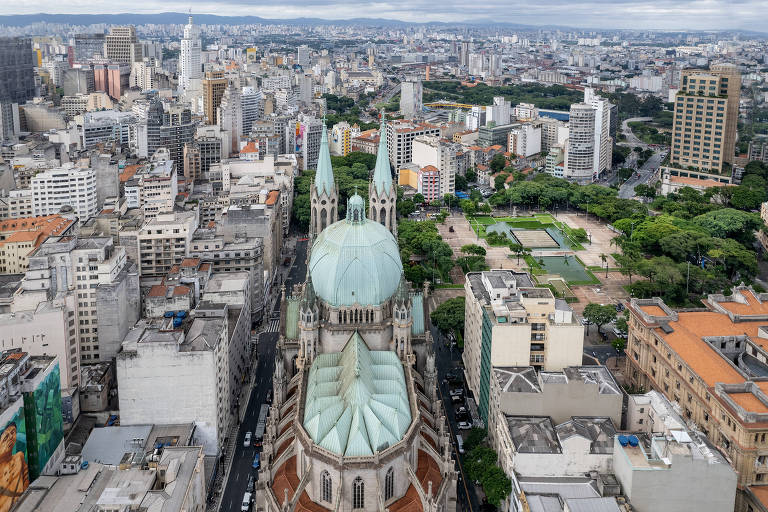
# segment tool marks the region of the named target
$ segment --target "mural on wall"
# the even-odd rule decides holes
[[[27,462],[27,441],[24,410],[21,406],[21,401],[17,401],[17,409],[10,420],[2,428],[0,435],[0,512],[8,512],[30,484],[29,468]]]
[[[62,409],[60,387],[60,373],[59,366],[57,363],[42,381],[33,393],[25,394],[24,399],[27,429],[28,453],[30,474],[33,479],[38,477],[49,460],[56,450],[63,438]]]

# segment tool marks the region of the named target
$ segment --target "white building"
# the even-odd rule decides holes
[[[387,149],[389,154],[390,162],[396,172],[405,164],[413,162],[413,142],[416,137],[423,135],[440,136],[441,132],[439,126],[427,123],[417,123],[400,120],[395,120],[387,125],[386,133]]]
[[[192,16],[189,16],[188,24],[184,27],[184,36],[181,41],[181,49],[179,61],[179,89],[183,92],[190,88],[194,79],[198,81],[202,78],[201,47],[200,32],[199,28],[194,25]]]
[[[513,154],[523,157],[528,157],[537,154],[541,152],[541,138],[542,133],[541,126],[537,126],[531,123],[523,123],[511,130],[508,137],[508,151]]]
[[[139,119],[131,112],[121,112],[112,110],[84,113],[82,119],[82,130],[83,148],[89,149],[103,143],[113,141],[133,148],[137,146],[137,138]]]
[[[41,216],[59,213],[63,207],[70,206],[78,217],[81,224],[97,213],[98,207],[95,171],[89,168],[83,169],[76,167],[71,163],[67,163],[60,167],[42,172],[33,177],[31,181],[31,187],[33,194],[33,216]]]
[[[422,135],[413,139],[413,145],[412,162],[422,168],[432,166],[438,170],[440,174],[439,182],[440,186],[439,197],[443,197],[446,194],[453,194],[455,191],[455,178],[457,171],[457,154],[460,150],[460,146],[451,142],[448,142],[436,136]]]
[[[584,95],[584,103],[591,105],[595,109],[594,146],[595,150],[593,165],[593,171],[598,175],[603,172],[610,169],[612,165],[612,139],[610,133],[610,115],[611,105],[609,101],[605,98],[598,96],[592,88],[585,88]]]
[[[564,167],[564,177],[578,182],[591,182],[595,176],[595,135],[596,111],[591,105],[584,103],[570,105],[569,135]]]
[[[131,246],[136,254],[129,255],[138,263],[140,276],[145,277],[155,277],[159,278],[167,274],[172,266],[179,263],[188,255],[189,245],[198,226],[198,215],[196,210],[186,212],[161,213],[135,231],[122,230],[120,234],[121,245]]]
[[[253,123],[259,120],[263,117],[263,95],[261,91],[252,87],[242,87],[241,100],[242,122],[240,131],[241,135],[248,135],[251,131]]]
[[[423,107],[422,99],[423,93],[422,82],[419,80],[408,80],[401,83],[400,110],[405,119],[413,119],[421,115]]]
[[[495,122],[497,126],[510,124],[513,110],[511,106],[511,101],[506,100],[503,96],[493,97],[493,105],[487,106],[486,109],[486,123]]]

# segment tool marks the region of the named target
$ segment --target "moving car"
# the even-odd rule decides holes
[[[247,492],[252,493],[254,489],[255,485],[255,481],[253,476],[249,475],[248,479],[247,488],[246,487]]]
[[[458,428],[461,430],[467,430],[471,429],[471,423],[470,423],[466,421],[459,421],[458,424]]]
[[[252,433],[249,431],[245,433],[245,434],[243,446],[245,447],[249,447],[251,444]]]
[[[458,435],[456,436],[458,451],[460,454],[464,454],[463,444],[463,440],[461,435]]]
[[[252,496],[250,492],[245,492],[247,493],[244,493],[243,499],[241,507],[241,512],[248,512],[250,509],[251,502],[251,498]]]
[[[252,466],[255,469],[259,469],[260,467],[260,454],[257,452],[253,461]]]

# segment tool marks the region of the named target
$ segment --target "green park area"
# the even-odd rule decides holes
[[[586,240],[587,236],[583,229],[573,229],[565,223],[558,220],[548,213],[522,217],[511,217],[469,216],[468,220],[474,231],[491,245],[505,245],[509,243],[520,243],[529,248],[534,249],[585,250],[581,243]],[[540,236],[530,236],[537,230],[542,232]],[[543,235],[545,231],[549,236]],[[517,235],[514,233],[523,231]],[[514,239],[509,235],[514,235]],[[541,240],[541,244],[536,243]],[[556,244],[551,243],[553,240]]]

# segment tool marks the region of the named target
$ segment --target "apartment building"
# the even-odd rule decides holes
[[[90,149],[102,144],[113,142],[135,148],[137,141],[137,128],[139,120],[133,113],[110,110],[90,112],[83,115],[82,130],[83,148]]]
[[[415,138],[421,135],[438,136],[442,134],[439,126],[427,123],[418,123],[399,120],[395,120],[386,125],[387,149],[389,154],[390,162],[394,169],[399,169],[405,164],[413,161],[413,142]]]
[[[111,237],[82,238],[70,236],[48,238],[30,257],[30,267],[26,275],[26,288],[33,290],[48,290],[51,296],[55,296],[59,291],[76,293],[77,304],[76,317],[79,335],[79,354],[84,364],[112,359],[119,348],[119,341],[139,317],[140,307],[139,283],[136,265],[128,260],[124,248],[115,245]]]
[[[735,156],[735,150],[741,81],[741,75],[737,66],[730,64],[711,65],[710,70],[686,69],[681,72],[680,88],[675,99],[674,120],[670,158],[670,166],[684,169],[690,168],[714,174],[724,173],[730,175],[729,167]]]
[[[207,71],[202,81],[203,89],[203,109],[205,120],[205,124],[212,125],[219,124],[218,115],[218,110],[225,91],[227,87],[228,82],[224,71]]]
[[[541,131],[541,127],[531,123],[523,123],[509,132],[508,139],[508,151],[513,154],[522,157],[528,157],[537,154],[541,152],[541,142],[542,136]]]
[[[455,194],[455,177],[458,171],[457,156],[463,148],[460,145],[441,138],[437,136],[421,135],[413,139],[411,161],[415,164],[422,168],[430,166],[433,167],[439,171],[439,182],[440,188],[438,197],[442,197],[446,194]]]
[[[585,103],[571,104],[569,127],[564,166],[564,178],[580,182],[591,182],[595,176],[594,170],[595,166],[595,134],[596,110],[590,105]]]
[[[124,192],[129,208],[142,208],[146,219],[151,220],[161,213],[172,213],[178,192],[178,179],[175,161],[171,160],[169,151],[165,148],[159,148],[147,164],[140,168],[133,178],[127,181],[124,186]]]
[[[736,287],[731,296],[709,295],[705,302],[706,308],[674,311],[659,299],[633,299],[629,307],[630,315],[625,374],[633,388],[658,391],[678,406],[684,421],[694,424],[725,456],[738,474],[737,511],[762,510],[768,506],[768,443],[765,436],[768,419],[768,387],[762,379],[768,372],[768,332],[764,329],[768,318],[768,295],[755,292],[748,287]]]
[[[331,136],[329,142],[329,147],[331,155],[345,156],[352,151],[352,139],[359,136],[361,132],[357,124],[351,125],[344,121],[343,121],[334,125],[331,131]]]
[[[31,183],[34,206],[33,211],[35,216],[42,216],[58,214],[64,206],[71,207],[81,223],[97,213],[98,207],[96,184],[96,176],[94,170],[89,168],[81,169],[71,163],[67,163],[60,167],[39,173],[32,178]]]
[[[597,95],[593,88],[587,87],[584,91],[584,103],[592,106],[595,111],[594,142],[595,153],[593,163],[593,172],[597,175],[612,168],[612,156],[613,140],[611,136],[610,126],[611,122],[611,104],[607,99]]]
[[[491,375],[493,367],[533,366],[537,370],[558,370],[581,363],[583,346],[583,326],[577,322],[569,305],[564,301],[554,298],[549,288],[535,288],[528,274],[509,270],[494,270],[468,273],[465,288],[466,296],[463,362],[468,385],[477,398],[481,417],[488,425]]]
[[[120,235],[121,245],[124,239],[133,239],[136,241],[125,240],[127,244],[137,247],[139,273],[142,278],[154,278],[158,279],[167,274],[173,265],[178,264],[188,255],[189,245],[198,226],[198,215],[196,211],[187,211],[183,212],[160,213],[153,219],[146,222],[136,230],[124,229]]]

